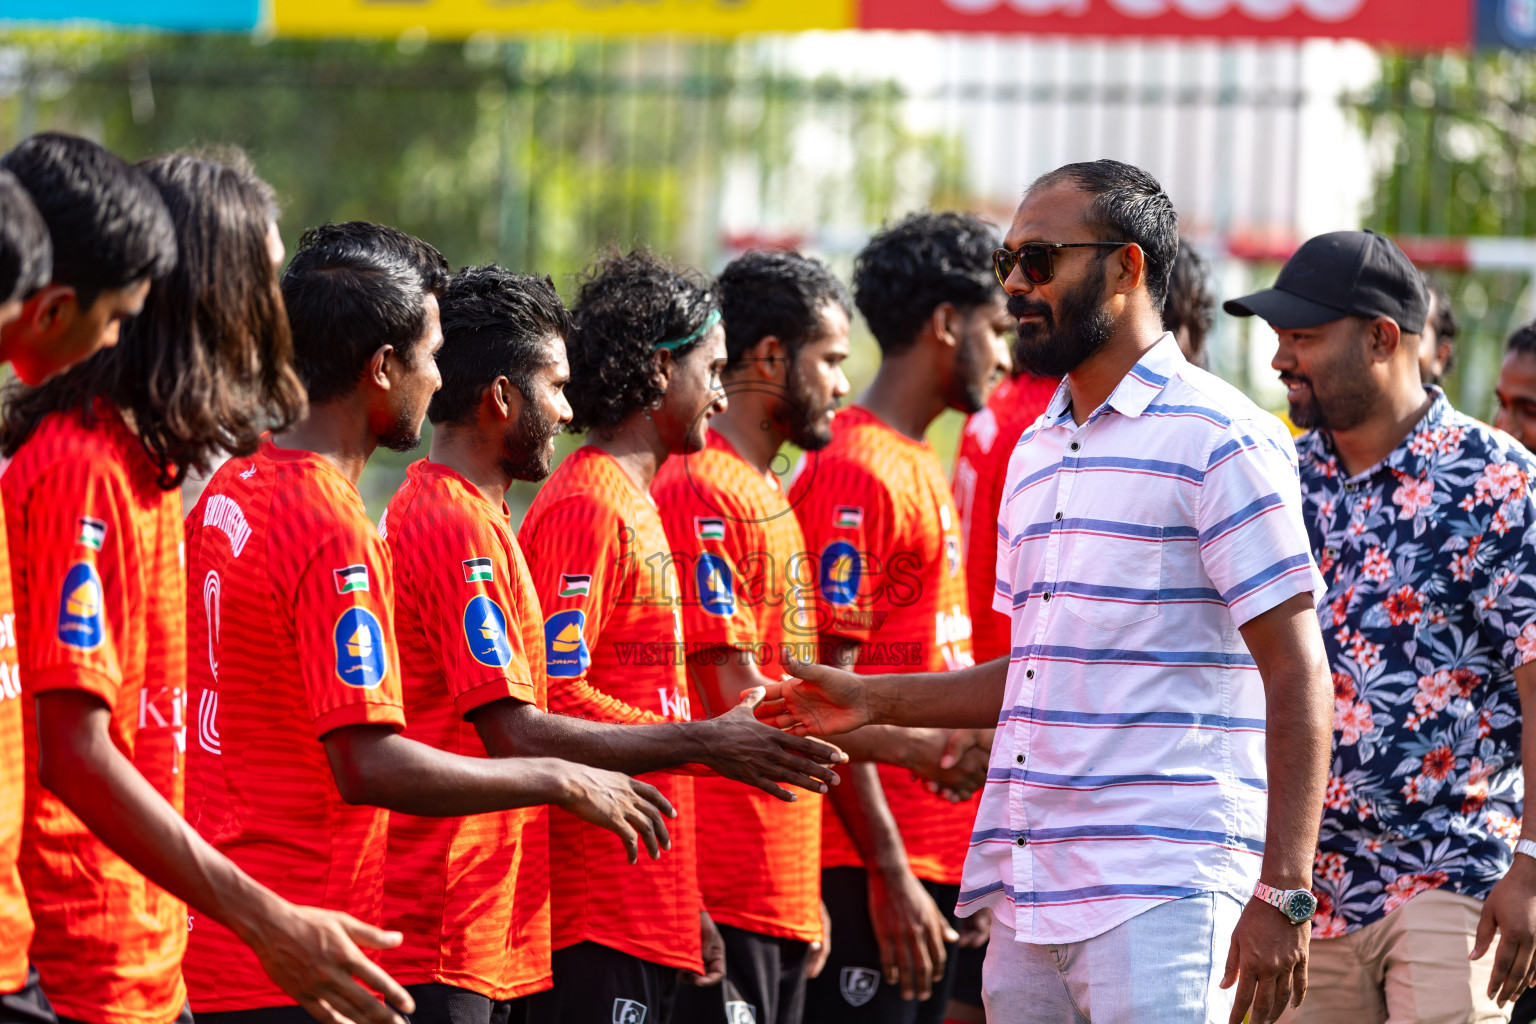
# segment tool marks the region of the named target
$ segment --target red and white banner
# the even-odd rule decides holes
[[[1113,36],[1138,36],[1290,38],[1327,37],[1353,38],[1376,44],[1416,49],[1466,46],[1472,34],[1472,3],[1467,0],[1230,0],[861,0],[858,13],[860,28]]]

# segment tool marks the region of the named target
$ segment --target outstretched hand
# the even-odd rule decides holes
[[[777,684],[771,684],[755,712],[761,721],[797,736],[839,734],[870,724],[871,718],[867,696],[867,681],[852,672],[785,657],[783,664],[789,675]]]
[[[242,937],[249,943],[270,978],[322,1024],[397,1024],[397,1013],[414,1013],[415,1007],[411,995],[358,948],[389,949],[401,944],[402,934],[372,927],[344,913],[286,903],[261,920],[264,926],[253,932],[242,930]],[[382,994],[387,1003],[374,996],[369,987]]]
[[[782,731],[760,721],[754,715],[764,697],[764,687],[755,687],[743,692],[743,698],[738,705],[719,717],[689,726],[706,734],[702,745],[705,750],[702,761],[720,775],[758,788],[784,801],[795,801],[795,796],[778,784],[782,783],[817,793],[826,793],[829,786],[838,784],[838,775],[828,766],[847,762],[847,756],[841,749],[823,740]]]
[[[649,784],[621,773],[572,763],[568,768],[567,786],[570,796],[560,804],[564,809],[583,820],[614,832],[623,842],[629,863],[635,864],[642,844],[652,860],[659,859],[662,850],[671,848],[671,842],[664,818],[676,817],[677,812],[659,790]]]

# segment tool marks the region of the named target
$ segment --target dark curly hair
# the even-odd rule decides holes
[[[856,258],[853,277],[854,298],[884,356],[899,354],[912,346],[934,309],[947,301],[965,313],[1002,294],[991,260],[998,241],[995,228],[975,215],[953,212],[912,214],[874,236]]]
[[[573,411],[569,432],[615,428],[635,411],[651,405],[665,393],[654,381],[652,356],[658,345],[693,335],[720,306],[712,285],[704,278],[675,268],[645,248],[622,255],[612,253],[604,257],[585,275],[572,308],[574,326],[567,343],[572,379],[565,392]],[[676,359],[703,341],[702,336],[671,350]]]
[[[96,398],[104,398],[129,415],[167,490],[178,486],[191,468],[205,473],[219,453],[246,454],[254,451],[264,429],[281,430],[304,412],[305,394],[293,370],[293,344],[267,245],[268,227],[276,216],[275,195],[236,150],[220,153],[221,162],[185,154],[158,156],[136,166],[165,203],[180,256],[167,276],[153,284],[141,313],[124,323],[119,341],[34,389],[13,381],[0,431],[0,451],[12,456],[50,413],[77,410],[92,424]]]
[[[1162,324],[1165,330],[1176,334],[1180,327],[1187,329],[1191,363],[1201,366],[1205,365],[1204,351],[1205,339],[1214,322],[1215,297],[1211,289],[1209,263],[1184,240],[1180,240],[1177,255],[1170,278],[1167,296],[1162,313]]]
[[[552,335],[564,339],[571,334],[572,320],[549,278],[514,273],[494,264],[461,268],[453,278],[440,306],[444,343],[436,358],[443,384],[430,401],[428,416],[432,423],[463,422],[471,416],[486,388],[499,377],[505,376],[528,398],[529,377],[544,366],[543,342]]]
[[[744,354],[766,336],[778,337],[792,361],[800,348],[821,326],[821,310],[831,302],[851,316],[851,302],[847,290],[822,261],[787,250],[751,251],[730,262],[719,275],[718,283],[726,332],[727,367],[734,368],[741,364]]]

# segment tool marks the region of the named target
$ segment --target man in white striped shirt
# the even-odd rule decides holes
[[[960,912],[995,911],[983,988],[991,1023],[1272,1020],[1304,994],[1312,859],[1329,749],[1332,691],[1312,600],[1321,587],[1301,518],[1295,449],[1281,424],[1228,385],[1187,363],[1158,318],[1177,245],[1176,215],[1156,180],[1132,166],[1103,160],[1061,168],[1036,181],[1020,206],[996,263],[1020,326],[1017,353],[1032,373],[1067,377],[1042,418],[1022,436],[1011,459],[1000,517],[996,609],[1012,616],[1012,656],[958,674],[855,678],[821,666],[800,666],[763,713],[798,731],[832,733],[870,722],[1000,726],[962,886]]]

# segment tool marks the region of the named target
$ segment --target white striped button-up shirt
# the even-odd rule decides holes
[[[1065,381],[1038,422],[1022,435],[1011,457],[999,520],[998,581],[993,607],[1012,618],[1012,652],[1002,713],[962,884],[961,914],[988,906],[1027,943],[1063,943],[1097,936],[1164,900],[1221,891],[1246,902],[1256,881],[1264,845],[1266,810],[1264,685],[1237,629],[1247,621],[1298,594],[1323,592],[1303,525],[1294,445],[1281,423],[1234,388],[1185,361],[1171,333],[1150,350],[1081,426],[1074,423]]]

